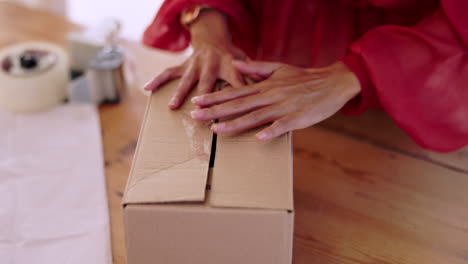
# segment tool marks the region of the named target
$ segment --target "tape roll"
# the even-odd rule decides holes
[[[0,51],[0,108],[16,112],[35,112],[44,110],[60,104],[67,98],[67,88],[69,80],[69,62],[67,54],[63,48],[53,44],[42,42],[27,42],[8,47]]]

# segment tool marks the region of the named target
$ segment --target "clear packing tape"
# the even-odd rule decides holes
[[[67,98],[67,90],[69,79],[69,61],[68,56],[64,49],[51,43],[39,42],[27,42],[8,47],[4,49],[0,50],[0,109],[16,112],[33,112],[42,111],[60,104]]]

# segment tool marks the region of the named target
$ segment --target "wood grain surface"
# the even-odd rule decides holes
[[[468,263],[468,148],[445,154],[431,152],[420,148],[382,112],[370,111],[363,115],[355,117],[346,117],[339,114],[317,126],[294,132],[294,168],[296,219],[294,257],[294,264],[328,263],[405,264],[440,263],[449,264]],[[127,66],[129,85],[120,104],[100,107],[100,114],[102,130],[111,226],[113,262],[117,264],[125,264],[125,251],[121,205],[121,199],[131,163],[147,98],[139,90],[147,80],[169,65],[174,65],[183,61],[183,56],[172,56],[142,47],[139,43],[122,40],[121,45],[127,49]],[[62,18],[43,11],[34,11],[10,4],[0,2],[0,47],[27,40],[47,40],[63,45],[66,33],[80,28]]]

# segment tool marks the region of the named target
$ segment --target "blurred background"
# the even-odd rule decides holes
[[[139,40],[145,27],[148,26],[154,16],[164,0],[134,0],[130,1],[126,0],[0,0],[1,1],[20,3],[32,7],[46,9],[58,14],[65,15],[72,21],[85,26],[97,25],[101,21],[106,18],[115,18],[122,22],[122,36],[128,39],[135,40]]]

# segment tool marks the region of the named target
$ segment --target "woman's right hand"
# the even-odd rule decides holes
[[[216,81],[219,79],[226,81],[232,86],[238,87],[244,84],[242,75],[233,67],[232,60],[245,60],[247,57],[245,53],[233,45],[231,39],[228,29],[226,19],[222,14],[215,10],[208,10],[202,14],[190,27],[192,43],[194,50],[193,54],[181,65],[167,69],[156,77],[145,86],[145,90],[152,91],[156,90],[165,83],[176,78],[181,78],[175,92],[168,105],[173,110],[180,107],[194,86],[198,81],[199,95],[209,93],[213,90]]]

